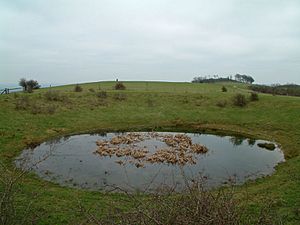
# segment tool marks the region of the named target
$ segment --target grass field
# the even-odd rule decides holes
[[[238,193],[246,191],[251,200],[247,205],[255,217],[256,209],[262,204],[261,199],[273,199],[272,210],[282,217],[285,224],[298,224],[300,219],[300,97],[276,96],[259,94],[259,101],[250,102],[244,107],[233,106],[231,99],[235,94],[240,93],[250,96],[247,85],[234,83],[206,84],[151,82],[124,82],[126,89],[121,91],[113,90],[114,82],[93,83],[81,84],[83,92],[74,92],[74,85],[70,85],[50,88],[58,95],[56,100],[49,100],[44,96],[50,89],[40,89],[31,94],[21,93],[0,96],[0,159],[9,169],[13,169],[13,159],[27,146],[36,144],[52,138],[69,134],[100,130],[104,131],[127,130],[164,130],[199,131],[240,134],[251,137],[271,140],[280,144],[285,154],[286,162],[278,166],[276,172],[271,176],[251,182],[237,188]],[[17,196],[19,203],[18,209],[21,215],[22,207],[35,196],[32,207],[43,214],[40,224],[59,224],[74,223],[80,221],[81,215],[77,212],[78,201],[88,206],[100,205],[104,210],[106,201],[121,200],[126,197],[121,194],[113,194],[105,195],[101,193],[61,187],[55,184],[38,179],[34,174],[26,174],[21,181]],[[97,96],[100,91],[106,91],[107,97]],[[227,87],[227,92],[220,91],[223,85]],[[226,103],[221,107],[216,105],[220,102]]]

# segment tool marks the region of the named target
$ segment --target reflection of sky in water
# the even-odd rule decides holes
[[[272,173],[276,164],[284,160],[283,154],[277,147],[274,151],[269,151],[258,147],[257,143],[265,141],[226,136],[222,137],[214,135],[200,134],[186,134],[192,138],[193,143],[199,143],[204,145],[209,149],[208,153],[196,156],[198,162],[194,165],[186,165],[183,167],[165,164],[155,164],[145,163],[145,168],[137,168],[131,164],[119,165],[114,161],[122,159],[126,161],[126,157],[121,158],[113,157],[102,157],[94,153],[97,147],[95,141],[102,139],[109,139],[118,134],[110,133],[98,135],[94,134],[76,135],[46,142],[37,147],[33,150],[25,150],[16,162],[18,166],[22,166],[28,168],[37,162],[39,163],[33,166],[33,170],[41,177],[47,180],[52,180],[63,185],[80,187],[90,189],[102,189],[106,186],[111,186],[115,185],[127,189],[141,190],[155,188],[162,184],[169,185],[177,185],[179,190],[184,181],[183,176],[190,178],[196,178],[201,174],[208,177],[207,184],[211,188],[222,184],[227,181],[230,177],[235,177],[237,183],[241,183],[248,179],[252,179],[263,175],[267,175]],[[166,143],[155,140],[146,140],[137,144],[142,147],[146,146],[153,151],[155,144],[158,148],[166,147]]]

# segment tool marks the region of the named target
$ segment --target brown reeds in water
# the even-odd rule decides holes
[[[155,132],[150,133],[139,134],[137,133],[130,133],[114,137],[109,141],[105,140],[97,141],[96,143],[98,147],[95,153],[101,156],[106,156],[127,157],[131,160],[127,161],[139,168],[144,166],[145,163],[166,163],[175,165],[196,164],[195,156],[199,154],[205,154],[208,150],[205,146],[197,143],[195,144],[192,143],[192,139],[188,136],[184,134],[178,134],[174,135],[168,134],[159,134]],[[142,148],[138,147],[137,144],[148,139],[154,139],[165,143],[169,147],[163,148],[156,148],[154,152],[150,152],[146,147]],[[122,165],[126,162],[118,160],[117,163]]]

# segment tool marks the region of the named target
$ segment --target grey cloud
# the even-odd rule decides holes
[[[103,0],[99,1],[85,0],[56,0],[50,1],[28,0],[8,1],[0,0],[0,72],[1,80],[5,82],[15,82],[21,77],[27,75],[46,83],[53,82],[63,83],[102,80],[113,80],[117,75],[120,79],[129,80],[159,80],[188,81],[197,75],[246,73],[255,77],[257,82],[263,83],[288,82],[300,82],[299,70],[300,66],[299,56],[300,52],[300,2],[296,0],[256,0],[252,1],[234,0],[192,0],[188,1],[168,0],[131,0],[127,1],[117,0]]]

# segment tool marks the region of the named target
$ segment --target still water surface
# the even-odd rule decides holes
[[[145,168],[138,168],[133,164],[127,163],[124,165],[119,165],[116,161],[122,159],[126,162],[126,158],[110,157],[105,157],[95,154],[97,140],[109,140],[121,133],[108,133],[104,134],[84,134],[61,138],[43,143],[34,149],[25,149],[15,162],[17,166],[34,172],[43,179],[57,183],[63,186],[67,186],[93,190],[107,190],[117,186],[127,190],[133,190],[150,191],[163,185],[174,186],[179,190],[184,187],[184,178],[197,179],[200,175],[205,178],[205,184],[208,188],[220,186],[229,181],[227,180],[234,180],[237,184],[241,184],[247,180],[269,175],[273,173],[277,164],[284,161],[284,155],[277,145],[273,151],[258,147],[257,144],[267,142],[262,140],[256,140],[230,136],[220,136],[208,134],[190,133],[184,133],[192,139],[193,143],[198,143],[204,145],[208,148],[208,152],[204,154],[200,154],[196,156],[196,164],[182,166],[163,163],[145,164]],[[148,139],[136,144],[141,146],[145,146],[152,152],[157,148],[167,147],[166,143],[153,139]],[[164,132],[163,134],[176,134],[178,133]]]

